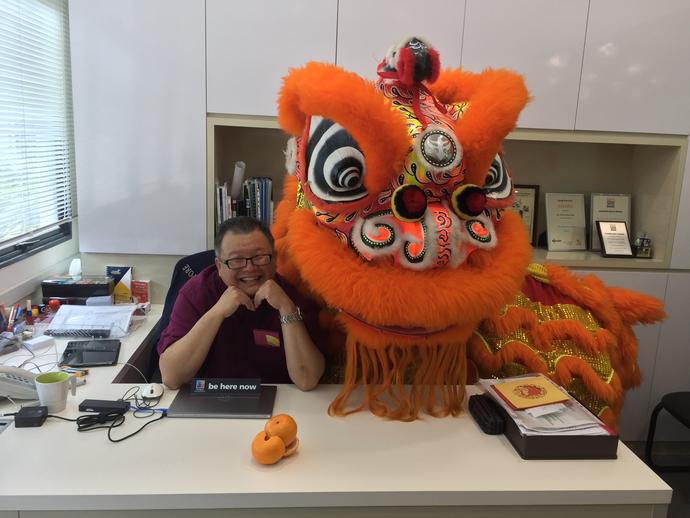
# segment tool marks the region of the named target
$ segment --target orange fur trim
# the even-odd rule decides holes
[[[552,349],[552,342],[556,340],[570,340],[583,350],[594,355],[607,352],[616,345],[616,338],[608,330],[600,329],[593,333],[586,329],[578,321],[561,319],[539,323],[535,314],[528,309],[520,307],[509,307],[504,316],[491,317],[482,323],[482,329],[492,336],[505,336],[520,330],[526,333],[534,347],[543,351],[548,351]]]
[[[612,409],[606,406],[598,415],[599,419],[609,426],[617,432],[618,430],[618,417],[616,413],[614,413]]]
[[[282,200],[277,204],[274,213],[274,222],[270,229],[275,241],[277,271],[291,284],[307,294],[306,290],[301,290],[302,286],[301,280],[297,264],[290,258],[288,250],[287,241],[288,226],[290,218],[295,209],[297,193],[297,179],[293,176],[285,176],[284,181]]]
[[[579,305],[589,310],[602,325],[616,335],[620,332],[622,321],[617,314],[607,290],[599,279],[592,275],[581,277],[576,276],[564,268],[546,262],[545,267],[548,273],[549,283],[559,291],[570,297]]]
[[[531,332],[538,326],[537,316],[528,309],[520,307],[509,307],[503,315],[491,316],[482,323],[482,328],[487,331],[490,335],[497,336],[506,335],[521,329]]]
[[[558,383],[563,386],[569,385],[572,381],[573,377],[581,378],[588,391],[600,399],[616,407],[620,407],[622,403],[623,390],[619,378],[614,374],[609,383],[607,383],[598,376],[587,362],[583,359],[570,356],[565,356],[560,358],[556,364],[555,370],[552,378]]]
[[[529,372],[542,373],[548,375],[548,371],[546,363],[527,346],[523,343],[518,341],[512,341],[508,343],[500,350],[494,353],[488,350],[482,338],[475,334],[468,340],[468,352],[469,356],[475,363],[479,371],[482,376],[491,376],[500,371],[502,367],[510,363],[518,363],[526,366]]]
[[[463,325],[454,325],[443,331],[435,333],[419,335],[408,335],[383,332],[379,329],[366,324],[341,313],[338,317],[338,321],[346,330],[347,335],[356,336],[360,342],[371,348],[378,349],[394,346],[409,347],[417,346],[422,347],[433,347],[465,343],[473,331],[475,326],[470,323]]]
[[[297,136],[302,135],[308,115],[318,115],[340,124],[354,137],[366,159],[366,172],[363,180],[367,193],[366,197],[355,202],[337,204],[340,211],[347,211],[370,204],[390,183],[400,171],[411,145],[405,122],[402,116],[391,108],[389,101],[375,89],[373,84],[334,65],[311,62],[301,68],[293,69],[285,79],[279,98],[279,123],[288,132]]]
[[[296,205],[297,191],[297,186],[298,182],[296,176],[286,175],[284,178],[283,190],[281,199],[277,204],[274,213],[274,221],[271,227],[271,232],[275,240],[282,239],[287,234],[289,217],[295,209]]]
[[[492,260],[483,268],[438,269],[416,272],[401,268],[391,268],[386,264],[369,263],[364,261],[337,239],[332,232],[317,225],[311,212],[297,209],[291,217],[288,235],[288,256],[298,264],[302,279],[321,295],[329,306],[340,308],[375,325],[393,325],[443,330],[452,325],[476,325],[512,299],[519,288],[531,255],[531,247],[516,230],[523,227],[517,214],[506,212],[496,228],[498,243],[491,256]]]
[[[638,342],[630,326],[639,322],[652,323],[664,317],[662,303],[653,297],[619,288],[606,288],[601,280],[592,275],[577,277],[563,268],[550,264],[545,264],[548,274],[549,282],[560,291],[573,299],[581,306],[589,310],[601,324],[605,328],[616,338],[616,342],[610,342],[608,351],[613,369],[617,372],[620,377],[622,387],[626,389],[639,385],[641,378],[637,364]]]
[[[461,141],[467,168],[466,182],[484,186],[487,172],[496,153],[506,135],[515,127],[519,114],[529,100],[529,95],[521,76],[505,69],[488,69],[479,74],[457,70],[443,70],[435,84],[429,86],[432,93],[443,103],[448,104],[456,102],[468,101],[469,105],[462,117],[456,123],[455,130]]]
[[[663,320],[666,316],[663,307],[663,303],[656,298],[626,289],[614,287],[608,287],[607,290],[613,302],[614,307],[625,324],[632,325],[640,323],[645,324],[651,324]]]
[[[631,358],[637,359],[639,346],[633,331],[630,327],[626,327],[619,336],[618,347],[612,350],[611,357],[611,362],[615,367],[620,376],[623,387],[627,389],[639,386],[641,382],[641,374],[636,361],[630,361]]]

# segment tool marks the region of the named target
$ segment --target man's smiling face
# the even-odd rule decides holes
[[[227,286],[234,286],[246,293],[249,297],[253,297],[260,286],[266,281],[275,277],[275,253],[268,239],[259,229],[242,235],[230,232],[226,233],[221,243],[220,252],[220,258],[216,258],[215,263],[221,278]],[[271,255],[269,264],[257,265],[249,259],[243,267],[237,269],[229,268],[227,264],[227,260],[256,258],[255,261],[261,263],[264,258],[256,256]]]

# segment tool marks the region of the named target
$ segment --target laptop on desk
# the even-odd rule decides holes
[[[256,397],[246,396],[212,395],[196,395],[191,393],[189,384],[182,386],[167,411],[167,417],[218,418],[267,419],[272,416],[277,387],[273,385],[262,385],[260,396]]]

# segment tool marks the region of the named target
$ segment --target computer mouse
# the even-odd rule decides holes
[[[141,395],[143,399],[153,399],[160,398],[164,392],[164,388],[162,384],[156,383],[152,383],[142,387],[142,391]]]

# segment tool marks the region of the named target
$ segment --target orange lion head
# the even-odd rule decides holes
[[[376,413],[399,419],[413,419],[421,408],[434,415],[457,414],[464,394],[466,341],[480,321],[499,310],[518,291],[532,252],[518,215],[503,210],[513,202],[512,177],[499,147],[529,98],[521,76],[505,70],[488,70],[480,74],[459,71],[441,71],[438,53],[420,38],[410,38],[391,48],[378,67],[378,79],[374,84],[332,65],[311,63],[289,72],[279,99],[279,123],[292,136],[285,156],[289,177],[273,226],[279,255],[279,271],[308,290],[335,311],[346,334],[347,361],[344,390],[330,408],[335,414],[347,413],[346,401],[353,387],[360,383],[368,387],[363,404]],[[396,384],[399,390],[404,383],[412,387],[403,395],[397,388],[392,402],[382,402],[380,396]]]

